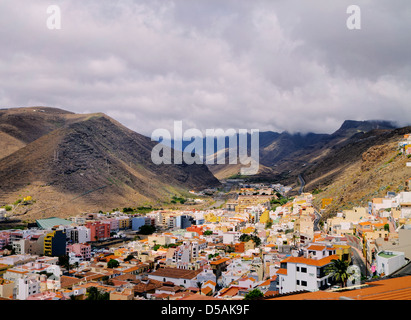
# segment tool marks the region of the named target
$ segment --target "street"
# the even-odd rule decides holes
[[[361,249],[361,244],[360,240],[356,237],[352,235],[346,235],[348,245],[350,245],[352,249],[352,264],[356,265],[360,268],[362,276],[370,275],[370,271],[366,272],[366,269],[365,260],[362,254]]]

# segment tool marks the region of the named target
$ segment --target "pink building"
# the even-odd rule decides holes
[[[2,249],[10,243],[10,232],[0,232],[0,249]]]
[[[119,220],[115,218],[109,218],[104,221],[105,222],[109,222],[110,224],[110,231],[118,231],[119,229]]]
[[[67,300],[66,297],[60,292],[47,291],[43,292],[35,294],[29,296],[26,300]]]
[[[67,247],[67,254],[71,253],[75,253],[77,255],[75,256],[80,256],[85,260],[90,260],[91,258],[91,246],[86,244],[75,243],[77,244],[69,245]]]

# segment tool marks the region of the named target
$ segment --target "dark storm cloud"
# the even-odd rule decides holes
[[[69,1],[57,1],[62,13],[62,30],[49,30],[46,26],[48,1],[17,0],[0,2],[0,40],[3,44],[0,54],[0,105],[6,107],[41,105],[60,107],[76,112],[105,112],[136,131],[149,135],[156,128],[172,129],[174,120],[183,120],[184,128],[257,128],[261,130],[333,132],[346,119],[389,119],[404,122],[411,118],[410,89],[411,69],[409,31],[411,27],[411,5],[406,1],[356,1],[362,11],[362,29],[353,31],[346,28],[348,1],[216,1]]]

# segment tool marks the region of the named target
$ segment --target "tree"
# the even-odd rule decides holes
[[[252,239],[257,247],[261,244],[261,240],[257,235],[253,234],[254,235],[246,234],[242,234],[239,239],[242,242],[247,242]]]
[[[102,292],[95,287],[91,287],[87,289],[87,295],[88,293],[86,300],[109,300],[109,293],[105,292]]]
[[[119,262],[116,260],[115,259],[111,259],[107,264],[107,267],[110,268],[117,268],[119,266]]]
[[[389,231],[390,229],[389,224],[388,223],[384,225],[384,229],[385,231]]]
[[[69,259],[69,256],[67,255],[63,255],[58,257],[58,265],[59,265],[67,269],[68,273],[70,269]]]
[[[348,262],[341,259],[333,259],[330,264],[326,267],[325,271],[327,275],[331,275],[332,278],[339,283],[341,283],[342,287],[345,287],[349,276],[348,269],[349,265]]]
[[[201,295],[202,282],[198,281],[200,282],[197,282],[196,284],[199,289],[199,294]]]
[[[154,233],[156,229],[154,226],[150,225],[144,225],[140,227],[139,233],[144,235],[148,235]]]
[[[203,232],[203,235],[207,236],[208,235],[212,235],[213,233],[213,231],[211,230],[207,230]]]
[[[124,259],[124,262],[130,261],[130,260],[134,259],[134,255],[130,254]]]
[[[245,295],[244,300],[258,300],[260,298],[264,297],[264,294],[257,288],[250,291]]]

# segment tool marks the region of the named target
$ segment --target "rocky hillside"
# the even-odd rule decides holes
[[[321,191],[316,195],[315,204],[319,207],[323,198],[332,198],[333,202],[327,209],[328,214],[329,213],[355,206],[367,206],[369,201],[376,197],[385,197],[388,191],[399,192],[404,190],[405,186],[405,180],[411,177],[411,169],[405,164],[411,160],[405,155],[399,153],[398,148],[398,143],[405,134],[411,132],[411,127],[408,127],[394,130],[381,135],[378,143],[364,150],[358,149],[356,154],[351,155],[349,161],[346,156],[346,165],[341,164],[339,168],[339,173],[334,175],[333,179],[324,178],[320,176],[314,179],[310,180],[315,175],[308,175],[306,189],[310,191],[317,189]]]
[[[26,122],[24,126],[13,125],[14,130],[9,130],[7,134],[22,143],[15,146],[16,151],[0,159],[0,199],[4,204],[11,203],[22,197],[29,195],[36,201],[20,213],[25,217],[64,216],[86,211],[107,210],[150,203],[161,203],[174,195],[193,189],[199,189],[219,185],[219,181],[213,176],[205,165],[155,165],[151,160],[151,150],[156,143],[149,138],[132,131],[103,114],[77,115],[61,112],[55,115],[55,110],[44,108],[44,112],[31,111],[40,122],[51,124],[45,128],[40,124],[33,124],[37,119],[27,118],[26,114],[32,115],[27,108],[18,116]],[[9,125],[6,120],[3,127]]]
[[[264,180],[277,181],[287,184],[294,184],[298,179],[298,175],[306,173],[310,170],[314,170],[318,175],[318,169],[324,170],[322,174],[330,172],[340,166],[340,162],[339,158],[330,159],[329,156],[335,155],[337,151],[354,155],[360,155],[359,150],[363,151],[367,148],[378,142],[378,138],[382,133],[394,130],[395,126],[389,122],[385,121],[360,121],[346,120],[337,131],[332,134],[317,134],[313,133],[303,134],[298,133],[292,134],[285,132],[281,133],[269,132],[260,132],[260,145],[259,152],[261,169],[258,175],[251,177],[255,180]],[[226,164],[209,166],[214,175],[220,179],[227,178],[235,173],[238,173],[240,165],[230,165]],[[225,155],[229,156],[227,150]],[[350,152],[347,148],[351,148]],[[328,167],[324,165],[327,163]]]

